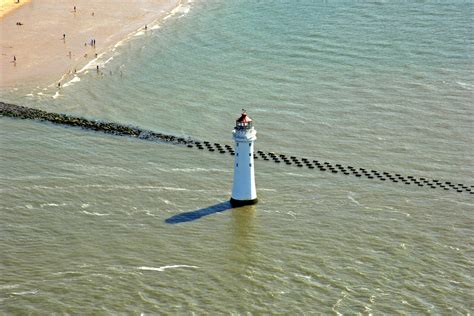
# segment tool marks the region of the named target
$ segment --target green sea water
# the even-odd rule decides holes
[[[472,194],[363,179],[256,160],[257,206],[229,210],[225,203],[230,196],[233,163],[232,156],[28,121],[0,118],[0,313],[10,315],[39,314],[283,314],[419,314],[470,315],[474,310],[473,235],[474,219]],[[174,16],[125,41],[100,62],[102,73],[86,69],[61,90],[45,86],[2,90],[2,101],[84,117],[130,124],[164,133],[232,145],[232,128],[243,107],[254,120],[257,133],[256,149],[372,169],[473,185],[474,68],[473,3],[467,1],[389,2],[249,1],[197,0],[182,7]],[[184,213],[193,214],[193,221],[169,222]]]

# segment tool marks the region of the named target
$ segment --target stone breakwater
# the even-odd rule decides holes
[[[83,118],[75,117],[63,114],[52,113],[36,109],[0,102],[0,115],[2,116],[23,119],[28,119],[53,123],[58,125],[78,127],[88,130],[91,130],[113,135],[135,137],[143,140],[163,142],[186,146],[190,148],[223,154],[235,155],[232,145],[215,143],[207,141],[201,141],[159,133],[134,127],[116,123],[90,120]],[[302,158],[258,150],[254,155],[255,160],[271,161],[278,164],[292,165],[301,168],[342,175],[401,184],[414,187],[435,189],[439,189],[461,193],[474,194],[474,186],[450,181],[445,181],[420,177],[402,175],[397,173],[385,172],[369,169],[330,163],[306,158]]]
[[[192,140],[182,138],[171,135],[162,134],[151,131],[116,123],[90,120],[83,118],[70,116],[68,115],[48,112],[41,110],[0,102],[0,115],[14,118],[35,120],[49,122],[59,125],[78,127],[88,130],[91,130],[119,136],[124,136],[135,137],[146,140],[170,142],[180,144],[192,143]]]

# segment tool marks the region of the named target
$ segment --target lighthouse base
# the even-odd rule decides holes
[[[237,200],[232,198],[231,197],[230,202],[233,208],[234,207],[238,207],[248,205],[253,205],[257,203],[258,201],[258,199],[257,198],[250,200]]]

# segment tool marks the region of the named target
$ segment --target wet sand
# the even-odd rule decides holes
[[[57,84],[65,75],[73,73],[94,59],[96,55],[106,51],[129,34],[165,16],[180,4],[180,0],[133,0],[119,3],[113,0],[103,0],[91,2],[86,0],[66,1],[44,0],[33,1],[11,12],[0,19],[0,27],[1,33],[0,42],[1,48],[0,71],[0,88],[13,87],[28,85],[48,85]],[[91,44],[94,39],[95,45]]]
[[[12,12],[16,9],[20,8],[21,6],[30,2],[32,0],[0,0],[0,19],[4,16]]]

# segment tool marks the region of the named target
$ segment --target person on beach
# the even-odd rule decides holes
[[[66,36],[67,35],[63,34],[63,41],[65,41]]]
[[[96,66],[97,73],[99,73],[99,65]]]
[[[146,24],[144,29],[147,30],[147,26]]]
[[[76,7],[75,5],[73,9],[74,13],[76,13]]]
[[[16,63],[16,56],[13,56],[13,62]]]

